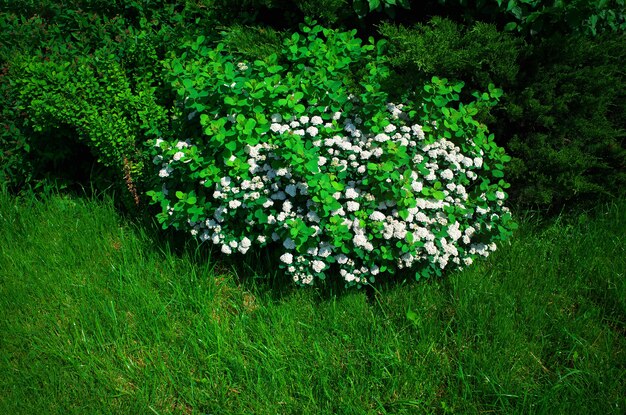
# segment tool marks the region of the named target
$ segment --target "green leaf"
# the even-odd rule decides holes
[[[225,147],[230,150],[233,151],[237,148],[237,142],[234,140],[230,141],[228,141],[225,143]]]
[[[193,81],[190,79],[188,78],[183,80],[183,85],[184,85],[186,89],[192,89],[193,87]]]
[[[410,321],[415,324],[418,324],[419,320],[419,315],[409,307],[409,308],[406,313],[406,318]]]
[[[268,217],[266,213],[264,213],[264,211],[260,209],[259,209],[255,211],[254,215],[257,220],[262,224],[267,223],[267,219]]]
[[[318,160],[312,159],[308,161],[305,166],[309,172],[315,173],[319,172]]]
[[[437,191],[432,192],[432,195],[435,199],[440,200],[444,200],[445,198],[445,194],[441,191],[435,190]]]
[[[256,120],[252,118],[251,118],[247,120],[244,127],[244,133],[248,134],[252,132],[252,131],[256,125]]]
[[[370,11],[376,10],[379,6],[380,8],[380,1],[382,0],[368,0],[368,4],[369,4]]]
[[[342,191],[345,187],[342,183],[334,181],[331,181],[331,185],[334,189],[338,191]]]
[[[509,22],[504,26],[504,30],[507,31],[512,31],[516,29],[517,27],[517,23],[513,22]]]

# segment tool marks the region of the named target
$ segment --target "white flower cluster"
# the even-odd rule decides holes
[[[388,247],[394,254],[393,266],[400,268],[431,266],[444,270],[450,264],[459,267],[470,265],[477,255],[486,256],[496,248],[494,243],[481,243],[480,234],[491,229],[491,225],[480,226],[498,219],[496,212],[507,211],[502,202],[506,196],[501,190],[496,193],[496,201],[488,203],[485,193],[471,200],[467,191],[474,185],[483,162],[484,151],[469,141],[465,153],[454,143],[445,139],[427,139],[421,125],[410,123],[402,105],[388,104],[389,122],[380,133],[372,134],[365,129],[363,120],[337,112],[325,112],[310,116],[284,118],[282,114],[271,114],[270,130],[262,143],[244,148],[250,178],[224,176],[209,192],[212,203],[209,217],[201,221],[188,221],[192,234],[218,245],[223,253],[246,253],[253,243],[264,245],[271,241],[282,243],[281,264],[297,283],[310,284],[332,266],[336,266],[345,282],[366,284],[378,274],[382,266],[390,268],[390,260],[382,260],[381,247]],[[349,179],[342,190],[334,192],[333,197],[342,207],[331,212],[331,217],[339,217],[346,235],[338,244],[328,217],[322,214],[324,206],[313,200],[306,178],[298,176],[290,164],[277,155],[284,138],[296,135],[316,149],[317,164],[322,172],[346,175]],[[399,147],[410,155],[411,165],[393,167],[401,173],[398,179],[386,178],[386,186],[400,188],[412,196],[410,205],[394,200],[380,200],[382,191],[372,186],[370,167],[390,159]],[[157,146],[164,152],[153,160],[162,167],[158,175],[165,180],[173,171],[172,162],[185,162],[189,142],[179,142],[172,148],[165,149],[158,141]],[[290,236],[290,230],[303,225],[312,232],[305,244],[298,245]],[[248,229],[254,229],[255,234],[241,235],[242,217]],[[444,197],[435,198],[424,189],[439,190]],[[260,220],[250,212],[263,211],[267,220]],[[345,254],[345,245],[351,246],[350,254]],[[397,246],[405,246],[409,249],[399,250]]]

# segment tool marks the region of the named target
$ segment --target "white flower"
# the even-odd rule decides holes
[[[345,197],[348,199],[354,199],[358,197],[359,195],[357,191],[354,188],[350,187],[346,189],[345,193]]]
[[[423,188],[423,185],[421,181],[415,181],[411,182],[411,187],[414,192],[421,192]]]
[[[481,167],[483,163],[483,159],[479,157],[473,158],[474,164],[477,168],[480,168]]]
[[[223,244],[221,248],[221,252],[225,254],[231,254],[232,252],[231,248],[227,245]]]
[[[299,120],[301,122],[299,123],[305,124],[309,122],[309,117],[307,116],[301,116]]]
[[[500,191],[496,191],[496,198],[500,200],[504,200],[505,198],[505,193]]]
[[[383,213],[378,211],[375,211],[370,214],[369,218],[374,221],[383,221],[387,218],[386,217]]]
[[[339,120],[341,117],[342,113],[340,112],[335,112],[332,117],[333,120]]]
[[[240,61],[237,65],[237,66],[240,71],[244,71],[248,69],[248,67],[245,63],[241,62]]]
[[[221,178],[220,182],[221,186],[226,187],[230,185],[231,181],[232,181],[230,177],[226,176],[226,177]]]
[[[386,133],[390,133],[396,130],[396,126],[392,124],[389,124],[383,128]]]
[[[483,215],[489,212],[489,208],[485,209],[480,206],[477,206],[476,209],[476,213],[480,215]]]
[[[429,255],[434,255],[438,252],[437,248],[433,242],[431,241],[429,241],[425,243],[424,247]]]
[[[389,136],[385,135],[387,134],[379,133],[374,138],[375,141],[380,142],[385,142],[389,140]]]
[[[282,128],[282,125],[278,123],[272,123],[270,126],[271,131],[276,132],[280,132]]]
[[[305,130],[301,129],[300,129],[293,131],[293,134],[300,136],[304,136],[305,134]]]
[[[325,244],[319,247],[318,256],[325,258],[329,256],[332,252],[331,246],[329,244]]]
[[[165,142],[164,141],[163,139],[159,138],[158,137],[155,141],[155,142],[154,146],[156,147],[160,147],[161,143]]]
[[[241,201],[237,200],[233,200],[229,201],[229,208],[234,209],[235,209],[241,205]]]
[[[261,243],[259,244],[264,244],[266,241],[266,236],[262,235],[259,235],[257,238],[257,242]]]
[[[311,126],[307,128],[306,131],[309,135],[313,137],[317,136],[318,132],[319,132],[318,128],[314,127],[315,126]]]
[[[296,186],[292,184],[290,184],[286,186],[285,191],[289,196],[294,197],[296,194]]]
[[[190,146],[189,145],[188,143],[183,141],[180,141],[176,144],[176,148],[179,149],[185,148]]]
[[[309,211],[306,216],[306,218],[311,222],[315,222],[317,223],[321,220],[320,219],[317,213],[313,211]]]
[[[291,202],[288,200],[284,200],[282,208],[283,212],[287,213],[291,212],[292,208],[293,207]]]
[[[288,264],[292,264],[293,260],[293,257],[291,253],[284,253],[284,254],[280,256],[280,260],[284,263],[290,265]]]
[[[453,170],[447,169],[441,173],[441,177],[444,179],[449,180],[453,179],[454,175],[452,171]]]
[[[173,170],[170,166],[166,166],[166,167],[160,170],[159,173],[159,177],[166,178],[164,177],[168,177]]]
[[[322,166],[326,164],[327,162],[327,158],[322,156],[321,155],[318,159],[318,166]]]
[[[355,235],[353,239],[353,241],[354,245],[358,247],[362,247],[366,245],[368,242],[368,241],[367,237],[363,234],[358,233],[360,234]]]
[[[460,230],[459,229],[459,222],[456,222],[448,228],[448,235],[455,241],[456,241],[461,238],[462,234]]]
[[[325,267],[325,263],[322,261],[318,260],[314,260],[312,263],[312,267],[314,270],[314,271],[318,273],[322,271]]]
[[[416,124],[411,127],[411,129],[413,132],[413,133],[418,139],[423,140],[425,137],[424,133],[421,126]]]
[[[352,201],[348,201],[347,204],[347,210],[351,212],[355,212],[356,211],[360,208],[360,204],[357,202]]]
[[[311,124],[316,125],[324,124],[323,123],[323,121],[321,117],[319,116],[313,116],[311,119]]]

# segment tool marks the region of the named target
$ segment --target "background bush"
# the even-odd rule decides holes
[[[505,97],[489,118],[484,119],[496,134],[496,139],[514,159],[508,168],[512,185],[512,198],[519,207],[536,207],[557,211],[583,201],[593,202],[617,195],[624,187],[624,84],[626,80],[620,67],[626,48],[626,37],[619,34],[607,33],[593,37],[582,34],[559,35],[527,41],[517,36],[500,31],[492,24],[476,23],[468,27],[446,19],[435,18],[428,23],[407,27],[388,23],[381,26],[379,31],[390,43],[389,58],[400,80],[399,88],[416,88],[421,79],[438,74],[467,82],[469,90],[485,88],[486,84],[492,82],[504,89]]]
[[[0,78],[1,108],[4,127],[1,132],[0,151],[3,179],[12,189],[17,190],[40,182],[44,178],[61,179],[67,183],[78,181],[100,190],[113,186],[117,189],[133,188],[130,201],[135,202],[142,193],[143,143],[147,137],[158,135],[168,128],[168,108],[171,104],[171,91],[163,88],[160,60],[187,36],[184,30],[189,22],[174,13],[174,7],[155,2],[75,2],[75,8],[67,8],[55,2],[35,2],[19,4],[0,16],[0,59],[4,76]],[[153,10],[142,8],[149,4],[156,6]],[[197,29],[189,25],[195,37]],[[124,189],[121,194],[130,196]]]
[[[525,71],[510,95],[506,113],[514,128],[503,126],[497,129],[508,142],[507,146],[516,158],[511,167],[511,178],[517,184],[516,192],[519,202],[544,206],[550,204],[558,208],[585,200],[593,202],[617,194],[624,189],[626,156],[624,145],[626,118],[626,78],[621,63],[626,57],[626,37],[606,34],[595,38],[590,38],[580,35],[545,39],[533,49],[533,64],[525,66]]]

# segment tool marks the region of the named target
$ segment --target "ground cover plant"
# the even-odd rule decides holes
[[[15,414],[153,413],[164,414],[348,414],[485,413],[622,414],[626,405],[626,348],[625,217],[624,202],[574,218],[541,225],[531,218],[524,220],[516,238],[473,266],[445,278],[385,287],[370,298],[362,289],[339,293],[291,286],[273,289],[244,268],[225,269],[214,258],[209,261],[194,244],[184,251],[173,251],[163,240],[117,216],[110,201],[100,202],[58,195],[42,200],[16,199],[4,193],[0,196],[0,366],[0,412]]]

